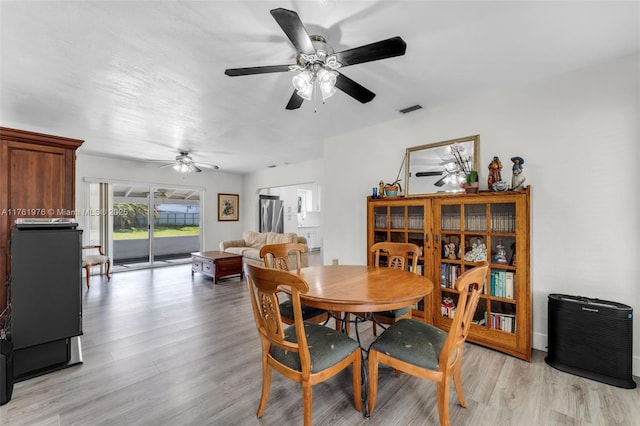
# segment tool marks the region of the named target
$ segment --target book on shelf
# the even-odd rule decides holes
[[[444,297],[441,302],[441,314],[443,317],[447,317],[452,319],[455,317],[456,305],[452,298],[448,297]]]
[[[460,230],[460,215],[456,213],[444,213],[441,218],[441,230]]]
[[[423,229],[424,227],[424,219],[422,215],[409,215],[408,220],[409,225],[408,228],[413,229]]]
[[[515,220],[516,220],[514,212],[494,212],[491,216],[491,228],[493,232],[515,232]]]
[[[508,272],[505,272],[505,293],[504,297],[508,298],[509,299],[514,299],[514,273],[510,271],[506,271]]]
[[[515,315],[511,314],[495,313],[490,313],[490,327],[493,329],[499,330],[512,333],[515,333],[516,324],[516,320]]]
[[[515,277],[514,272],[508,271],[492,271],[490,278],[490,294],[493,296],[511,299],[514,299],[515,283]]]
[[[441,280],[440,285],[444,288],[453,288],[455,283],[457,279],[461,274],[461,269],[459,265],[450,264],[446,263],[441,263]]]
[[[470,214],[465,216],[465,231],[486,231],[486,215],[482,214]]]
[[[394,229],[403,228],[404,226],[404,216],[400,214],[392,214],[391,217],[391,228],[396,228]]]
[[[491,296],[504,297],[504,286],[505,278],[504,271],[492,271],[491,274],[491,293],[490,291]]]

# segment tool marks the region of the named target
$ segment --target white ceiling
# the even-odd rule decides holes
[[[0,6],[0,125],[82,139],[86,141],[80,152],[134,159],[172,160],[180,149],[190,150],[195,161],[219,165],[222,172],[247,173],[273,165],[301,162],[322,157],[322,141],[332,135],[402,117],[398,110],[415,104],[435,108],[603,62],[638,51],[640,42],[640,10],[638,1],[468,1],[348,1],[344,0],[270,1],[1,1]],[[363,105],[340,91],[314,111],[313,102],[305,102],[300,110],[288,111],[284,108],[293,91],[290,72],[230,78],[223,73],[226,68],[289,64],[294,61],[295,51],[268,11],[278,6],[297,11],[310,34],[322,34],[337,52],[399,35],[407,42],[407,55],[343,68],[340,72],[378,94],[372,102]]]

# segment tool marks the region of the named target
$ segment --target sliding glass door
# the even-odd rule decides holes
[[[89,182],[89,196],[90,210],[109,213],[93,216],[88,220],[85,243],[101,244],[112,259],[114,271],[126,269],[150,267],[190,261],[190,252],[199,251],[201,238],[200,208],[201,188],[176,188],[118,182]]]
[[[154,213],[152,231],[151,251],[154,262],[164,262],[168,263],[181,262],[186,258],[190,259],[190,253],[199,251],[200,243],[200,192],[195,190],[170,188],[156,188],[153,193]]]
[[[154,217],[156,213],[153,206],[149,187],[124,184],[111,184],[112,190],[112,201],[111,234],[113,243],[112,250],[113,262],[115,267],[124,267],[147,266],[152,263],[150,247],[150,216]]]

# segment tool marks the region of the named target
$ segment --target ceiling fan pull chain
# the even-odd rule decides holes
[[[317,113],[317,84],[316,79],[314,74],[313,87],[313,93],[314,113]]]

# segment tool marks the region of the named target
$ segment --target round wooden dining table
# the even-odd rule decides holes
[[[403,270],[363,265],[326,265],[324,266],[313,266],[300,269],[299,273],[309,285],[309,291],[299,295],[305,305],[332,311],[347,312],[375,312],[386,311],[406,307],[418,302],[433,290],[433,283],[426,277]]]
[[[291,273],[299,273],[309,285],[309,290],[305,293],[301,293],[300,297],[305,305],[330,311],[336,320],[346,323],[355,323],[356,338],[363,351],[363,359],[366,366],[368,350],[362,346],[358,329],[358,323],[368,320],[376,320],[370,313],[392,310],[410,306],[416,303],[433,291],[433,283],[426,277],[403,270],[390,268],[361,265],[327,265],[307,267]],[[368,417],[367,403],[368,395],[368,379],[365,366],[362,370],[362,380],[363,416]],[[362,319],[357,316],[352,320],[348,319],[350,313],[365,313]],[[347,313],[345,318],[341,319],[334,314]]]

